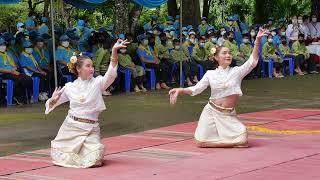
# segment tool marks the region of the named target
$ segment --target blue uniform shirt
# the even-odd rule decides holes
[[[45,34],[49,34],[49,29],[47,25],[43,23],[38,29],[38,32],[40,35]]]
[[[48,68],[49,62],[50,64],[50,60],[49,51],[45,48],[44,48],[41,50],[39,50],[39,49],[35,47],[32,54],[39,65],[40,67],[45,69]]]
[[[34,71],[38,71],[37,65],[38,67],[38,65],[35,59],[32,54],[30,56],[28,53],[24,52],[22,52],[19,59],[20,64],[24,71],[26,75],[31,76],[33,75],[33,71],[28,70],[26,67],[31,67]]]
[[[33,27],[34,28],[35,27],[35,23],[31,17],[28,17],[25,22],[25,26],[26,28]]]
[[[149,62],[151,63],[156,61],[155,57],[154,56],[154,52],[152,48],[148,46],[148,48],[146,48],[141,45],[140,45],[137,50],[137,54],[140,59],[142,58],[145,60],[143,61]]]
[[[4,53],[0,53],[0,69],[3,69],[10,70],[14,68],[15,68],[12,64],[11,65],[9,61],[11,60],[8,58],[11,58],[9,54],[6,52]],[[11,59],[12,61],[14,60],[12,59]],[[2,74],[1,72],[0,74]]]
[[[65,61],[63,62],[69,63],[70,61],[71,56],[73,56],[74,51],[72,49],[63,47],[61,46],[59,46],[56,50],[55,55],[56,53],[56,60],[59,61]],[[66,67],[63,65],[61,65],[61,68]]]

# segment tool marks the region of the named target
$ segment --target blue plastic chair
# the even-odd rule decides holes
[[[40,82],[40,78],[36,77],[32,77],[33,83],[33,103],[38,102],[39,96],[39,90]]]
[[[123,74],[124,76],[125,81],[124,82],[125,92],[128,93],[130,92],[131,86],[131,77],[132,73],[130,69],[119,66],[118,69],[118,74]]]
[[[7,94],[6,93],[7,106],[12,106],[13,104],[13,92],[14,84],[13,80],[5,80],[2,82],[6,84],[6,92]]]
[[[268,60],[269,61],[265,61],[263,57],[261,56],[260,55],[261,63],[261,72],[263,77],[266,77],[267,76],[266,69],[266,62],[268,65],[267,69],[268,73],[268,77],[272,79],[273,77],[273,61],[270,57]]]
[[[151,68],[146,68],[145,64],[144,62],[140,60],[140,62],[142,66],[145,70],[145,71],[149,73],[149,78],[147,82],[147,87],[151,89],[151,90],[155,90],[156,82],[156,78],[155,69]]]

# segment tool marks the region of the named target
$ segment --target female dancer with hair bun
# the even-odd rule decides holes
[[[240,96],[242,95],[241,86],[242,79],[257,65],[259,56],[261,38],[269,34],[268,30],[260,29],[256,39],[253,51],[250,57],[242,66],[230,67],[232,60],[232,56],[228,48],[221,46],[216,49],[211,49],[211,59],[213,58],[218,62],[219,66],[217,69],[207,71],[201,80],[194,86],[186,88],[176,88],[169,91],[170,99],[170,104],[175,104],[179,94],[185,94],[193,96],[199,94],[209,86],[211,89],[211,96],[208,103],[204,108],[200,117],[195,133],[195,140],[198,147],[247,147],[247,132],[246,128],[237,118],[235,108]]]
[[[99,115],[102,111],[106,109],[102,95],[102,94],[113,82],[117,76],[118,58],[117,51],[122,48],[126,48],[127,41],[118,40],[112,48],[112,54],[110,64],[108,69],[104,76],[93,77],[94,71],[92,60],[88,57],[80,55],[78,56],[72,56],[68,65],[70,71],[76,74],[79,77],[73,82],[68,83],[62,88],[56,88],[51,98],[47,100],[45,114],[47,114],[60,104],[70,101],[70,108],[66,117],[55,139],[51,143],[51,156],[54,164],[65,167],[82,168],[87,168],[95,166],[101,166],[103,163],[104,145],[100,143],[100,129],[98,121]]]

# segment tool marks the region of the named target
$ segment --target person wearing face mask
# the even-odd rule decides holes
[[[228,39],[224,42],[223,46],[224,46],[230,49],[230,51],[233,57],[232,62],[230,66],[233,67],[239,64],[243,64],[244,60],[245,61],[243,57],[240,56],[240,54],[238,46],[234,38],[234,32],[232,31],[229,32],[228,31],[226,35]]]
[[[295,41],[292,45],[292,51],[295,56],[304,56],[304,60],[307,61],[308,65],[308,70],[307,68],[308,73],[314,74],[318,74],[318,72],[316,70],[316,64],[314,58],[310,58],[310,55],[305,45],[304,35],[303,34],[299,34],[298,39],[299,37],[298,41]],[[302,70],[304,70],[303,68]]]
[[[127,54],[127,49],[125,48],[123,48],[119,50],[118,59],[119,65],[130,70],[132,74],[132,78],[133,80],[132,82],[134,89],[135,92],[139,92],[141,91],[145,92],[147,91],[145,87],[144,88],[143,83],[145,80],[145,71],[143,67],[134,64],[129,54]]]
[[[165,28],[169,28],[173,27],[174,23],[174,18],[172,16],[168,16],[167,19],[166,25],[165,23],[164,26]]]
[[[250,32],[250,43],[252,43],[253,44],[256,36],[256,32],[254,28],[252,28]]]
[[[310,22],[307,24],[308,28],[310,31],[310,35],[314,42],[315,41],[319,38],[320,38],[320,21],[319,23],[317,17],[314,13],[311,17],[311,22]]]
[[[161,44],[161,42],[159,36],[161,32],[159,31],[161,31],[159,27],[158,26],[154,26],[153,29],[153,35],[152,35],[155,39],[155,45],[160,44]]]
[[[264,62],[269,62],[267,61],[272,60],[274,65],[273,72],[273,76],[277,78],[281,78],[284,77],[281,72],[283,65],[283,61],[278,55],[276,52],[276,48],[274,44],[273,43],[273,37],[270,33],[268,36],[268,42],[263,45],[262,53],[264,60]]]
[[[217,42],[218,40],[215,32],[214,31],[213,27],[212,27],[208,29],[207,35],[207,39],[208,39],[206,43],[205,44],[205,48],[207,52],[208,56],[210,54],[210,50],[214,47],[217,47]]]
[[[149,22],[145,24],[144,25],[143,27],[145,32],[146,32],[151,29],[156,25],[157,25],[158,17],[159,16],[153,15],[152,14],[151,18],[150,22]]]
[[[150,47],[148,39],[146,35],[142,34],[143,35],[139,35],[137,38],[140,44],[137,50],[137,54],[140,60],[140,61],[144,63],[146,68],[151,68],[155,69],[156,73],[156,89],[168,89],[171,88],[167,86],[166,81],[168,80],[169,74],[169,69],[165,69],[161,68],[160,63],[160,59],[159,61],[158,56],[156,53],[153,48]]]
[[[205,48],[205,44],[206,40],[205,36],[201,36],[199,40],[199,42],[194,48],[192,54],[192,58],[199,64],[203,67],[205,73],[208,70],[212,70],[214,69],[214,65],[213,61],[210,61],[208,57],[209,55],[206,49]]]
[[[159,60],[160,58],[160,66],[162,66],[162,68],[166,68],[170,70],[168,71],[171,72],[173,71],[173,60],[170,59],[169,54],[169,47],[167,42],[167,38],[165,33],[161,33],[159,37],[160,37],[161,44],[156,44],[155,49],[155,50],[158,55]]]
[[[180,15],[176,15],[174,24],[173,25],[175,29],[179,30],[180,28]],[[180,34],[180,32],[177,32],[177,34]]]
[[[191,58],[194,46],[198,43],[197,42],[195,32],[191,31],[190,30],[189,35],[188,41],[184,42],[182,46],[183,51],[185,54],[187,56]]]
[[[221,28],[219,32],[217,33],[219,34],[217,44],[219,46],[223,45],[223,44],[227,38],[226,36],[226,32],[225,28]]]
[[[33,44],[29,41],[25,41],[23,44],[24,50],[21,54],[19,58],[19,62],[24,71],[27,76],[33,77],[37,77],[40,79],[40,83],[39,92],[40,90],[39,99],[41,101],[43,101],[48,99],[48,95],[46,92],[49,88],[49,83],[52,82],[52,77],[42,69],[36,60],[32,53],[33,53]]]
[[[243,34],[242,44],[241,45],[239,49],[240,53],[244,59],[249,59],[250,56],[253,50],[253,48],[248,37],[248,34]]]
[[[6,32],[2,34],[2,36],[7,43],[6,46],[6,51],[12,58],[17,65],[18,63],[18,58],[20,55],[19,49],[18,48],[18,44],[17,46],[15,38],[13,34],[8,32]]]
[[[0,77],[4,80],[10,79],[10,80],[14,81],[14,96],[13,100],[14,100],[16,104],[21,105],[26,102],[25,94],[25,90],[27,89],[31,91],[32,89],[32,85],[33,83],[31,78],[23,73],[19,72],[18,69],[17,64],[12,57],[8,52],[6,41],[5,42],[4,38],[0,37]]]
[[[182,46],[181,48],[180,43],[178,39],[175,39],[174,42],[174,46],[175,48],[171,51],[170,55],[170,59],[172,59],[175,63],[177,68],[179,73],[180,66],[180,62],[182,62],[182,69],[188,85],[188,86],[192,86],[193,84],[193,82],[198,82],[197,75],[198,73],[198,69],[197,65],[191,58],[183,49],[181,51]]]
[[[21,22],[18,22],[16,28],[17,26],[17,32],[15,33],[15,37],[19,36],[17,35],[21,33],[23,34],[26,33],[25,26],[25,24]]]
[[[48,18],[46,17],[42,17],[41,20],[41,24],[38,28],[38,32],[40,35],[45,34],[49,34],[49,29],[47,25],[48,21]]]
[[[281,53],[282,53],[284,58],[292,58],[295,64],[295,72],[299,75],[304,75],[304,74],[301,69],[303,66],[305,59],[304,55],[300,55],[294,56],[292,52],[291,54],[291,50],[288,44],[287,40],[285,36],[281,36],[281,44],[279,45],[279,49]]]
[[[30,32],[31,31],[35,31],[37,30],[36,23],[36,14],[34,12],[30,12],[29,15],[30,16],[26,19],[25,24],[26,29]]]
[[[68,69],[67,65],[70,61],[71,56],[74,54],[74,50],[73,50],[69,47],[70,43],[70,38],[66,35],[62,35],[59,40],[60,40],[60,44],[57,48],[55,53],[56,55],[56,59],[58,67],[59,68],[61,69],[62,74],[66,75],[73,75]],[[74,77],[75,79],[75,76]]]
[[[49,52],[44,42],[44,39],[41,37],[37,37],[35,43],[36,41],[36,44],[34,48],[33,53],[32,53],[39,66],[40,66],[42,70],[49,74],[53,73],[52,72],[52,67],[50,65],[50,61],[51,63]]]
[[[208,23],[207,22],[207,18],[206,17],[202,17],[201,19],[201,23],[198,27],[198,31],[200,35],[200,36],[204,36],[206,33],[209,27]]]
[[[309,30],[303,23],[303,17],[301,16],[293,16],[292,19],[292,24],[289,24],[286,31],[286,36],[290,39],[291,43],[294,41],[298,40],[298,35],[300,34],[304,34],[305,36],[305,40],[310,34]]]
[[[113,42],[108,34],[103,33],[99,33],[95,36],[97,37],[94,43],[95,43],[97,47],[97,51],[94,54],[92,59],[95,71],[95,75],[97,75],[97,76],[105,74],[107,71],[108,70],[110,61],[111,53],[110,48],[111,50],[111,45]],[[113,94],[110,92],[113,88],[113,86],[111,84],[106,90],[102,92],[102,95],[106,96],[110,96]]]
[[[279,34],[278,35],[278,30],[275,28],[274,27],[271,31],[271,35],[273,36],[273,42],[276,46],[277,45],[281,44],[281,38]]]

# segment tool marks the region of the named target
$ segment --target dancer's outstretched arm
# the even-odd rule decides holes
[[[47,100],[45,105],[46,107],[45,114],[49,114],[54,108],[61,104],[65,103],[65,102],[69,101],[68,97],[66,95],[64,89],[65,91],[65,85],[63,88],[59,87],[60,88],[56,87],[54,93],[53,91],[52,97]]]
[[[118,60],[118,50],[122,48],[126,48],[129,43],[129,42],[126,41],[128,40],[124,40],[118,39],[116,43],[114,45],[112,49],[112,52],[111,59],[109,67],[107,71],[103,77],[100,81],[99,83],[100,83],[101,90],[103,91],[109,87],[114,81],[117,76]]]

